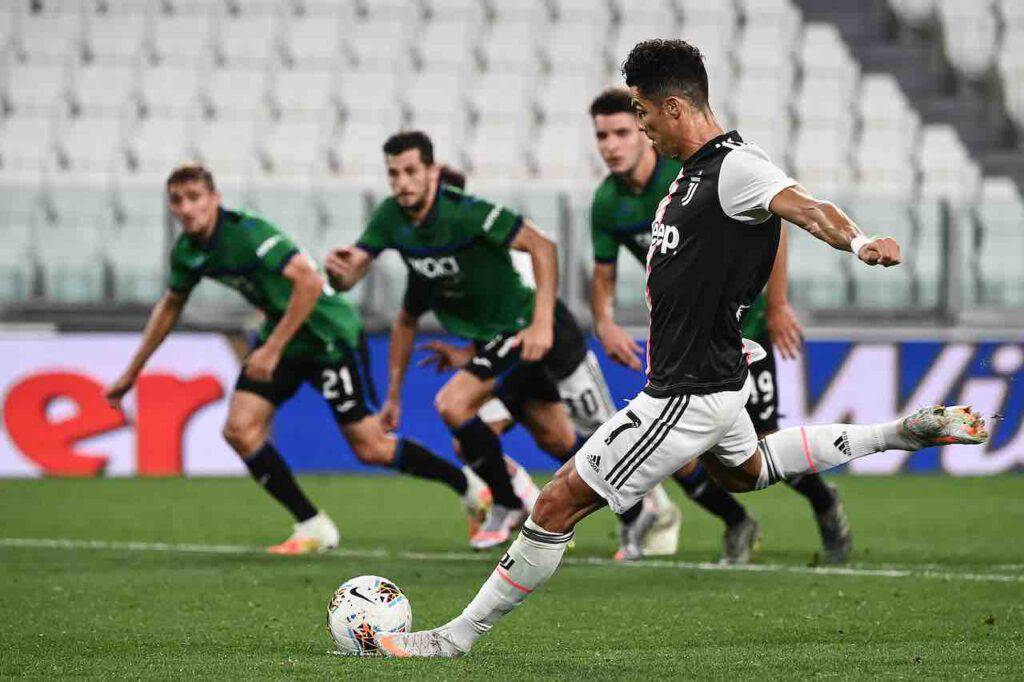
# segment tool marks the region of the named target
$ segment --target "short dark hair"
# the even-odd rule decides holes
[[[440,168],[439,177],[442,184],[464,190],[466,186],[466,175],[461,171],[443,163]]]
[[[682,40],[652,39],[636,44],[622,65],[622,73],[628,86],[637,88],[647,99],[660,100],[673,95],[684,99],[697,108],[704,109],[708,108],[708,80],[703,57],[697,48]]]
[[[419,149],[422,162],[428,166],[434,164],[434,149],[430,137],[422,131],[415,130],[395,133],[386,140],[383,146],[383,152],[387,155],[396,155],[412,149]]]
[[[174,185],[190,182],[201,182],[211,191],[217,191],[212,173],[203,165],[199,163],[186,163],[176,167],[167,178],[166,185],[168,188]]]
[[[610,115],[620,113],[628,113],[635,114],[635,110],[629,90],[620,86],[614,86],[605,89],[594,99],[590,106],[589,112],[591,117],[595,117],[598,115]]]

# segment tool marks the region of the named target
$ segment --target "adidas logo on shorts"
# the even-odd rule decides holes
[[[586,459],[595,472],[598,472],[599,470],[601,458],[599,454],[591,453],[586,455]]]

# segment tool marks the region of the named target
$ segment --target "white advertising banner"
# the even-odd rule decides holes
[[[122,373],[141,337],[135,333],[112,334],[83,333],[79,334],[0,334],[0,393],[4,423],[0,435],[0,476],[116,476],[237,475],[245,469],[221,436],[230,395],[240,364],[226,339],[220,334],[173,333],[151,359],[133,390],[125,397],[123,414],[111,408],[103,398],[104,389]]]

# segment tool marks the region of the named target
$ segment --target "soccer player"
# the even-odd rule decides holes
[[[555,376],[559,394],[577,433],[585,440],[616,412],[612,397],[595,354],[587,348],[584,358],[568,376]],[[614,557],[619,560],[632,560],[647,556],[671,555],[677,551],[682,514],[661,486],[656,486],[643,502],[656,513],[649,517],[650,527],[642,527],[624,522],[620,523],[620,546]],[[525,397],[515,381],[505,382],[497,387],[495,396],[481,407],[478,415],[498,436],[508,431],[522,418]],[[423,346],[431,353],[420,366],[434,365],[439,372],[463,369],[470,365],[474,352],[473,343],[461,347],[439,340],[432,340]],[[539,492],[526,470],[506,454],[506,461],[515,491],[529,512]],[[418,294],[425,291],[410,273],[403,301],[403,308],[417,318],[430,307],[430,299]],[[545,434],[534,430],[538,446],[564,464],[573,451],[566,452],[557,441],[544,438]],[[461,171],[441,164],[439,175],[441,184],[465,191],[466,179]],[[402,335],[397,329],[396,338]]]
[[[651,319],[647,386],[615,418],[603,426],[544,488],[528,521],[473,600],[457,618],[431,631],[377,636],[380,649],[391,657],[455,657],[469,652],[476,640],[548,580],[555,571],[578,522],[607,503],[616,511],[632,506],[651,486],[698,457],[720,483],[735,493],[757,490],[809,471],[822,471],[886,449],[915,450],[950,443],[978,444],[987,440],[983,419],[968,407],[929,407],[890,423],[867,425],[836,424],[785,429],[758,440],[745,406],[749,394],[747,357],[764,351],[740,336],[740,314],[764,288],[774,264],[783,218],[833,247],[850,253],[868,265],[894,266],[900,263],[900,246],[890,238],[866,237],[852,220],[830,202],[818,200],[771,163],[761,149],[722,129],[708,104],[708,78],[700,51],[682,40],[648,40],[635,46],[622,66],[642,127],[661,155],[683,159],[683,167],[656,211],[647,263],[647,297]]]
[[[172,172],[166,183],[169,207],[183,230],[171,250],[169,288],[153,309],[140,345],[126,370],[107,391],[107,398],[115,408],[134,384],[147,361],[175,326],[193,288],[204,278],[211,278],[236,290],[266,316],[257,347],[245,360],[232,396],[224,436],[260,485],[295,517],[294,533],[284,542],[268,549],[275,554],[301,554],[332,549],[339,544],[339,532],[332,520],[309,501],[270,438],[271,421],[277,407],[308,381],[326,400],[342,433],[360,461],[447,484],[461,497],[468,514],[477,515],[488,502],[486,487],[471,473],[464,472],[413,440],[388,434],[368,404],[374,400],[360,317],[354,307],[328,285],[312,260],[278,227],[256,216],[223,208],[212,174],[202,165],[183,165]]]
[[[591,211],[591,236],[595,263],[591,291],[591,306],[597,335],[609,357],[627,367],[640,371],[639,346],[614,320],[616,262],[622,246],[641,264],[645,263],[651,239],[650,223],[660,202],[681,169],[681,161],[659,155],[641,131],[628,89],[616,86],[603,91],[590,106],[598,150],[610,173],[595,191]],[[741,335],[758,343],[765,351],[765,358],[750,364],[751,390],[746,408],[759,439],[778,430],[778,396],[773,346],[786,358],[794,358],[801,348],[802,330],[787,300],[786,230],[781,230],[779,250],[766,289],[757,296],[742,318]],[[734,498],[709,477],[698,461],[693,472],[673,475],[688,497],[727,524],[723,539],[723,558],[726,563],[745,563],[760,533],[758,524]],[[845,563],[852,547],[852,535],[845,510],[834,487],[826,484],[818,474],[813,472],[784,482],[807,499],[812,507],[823,544],[822,560],[826,563]]]
[[[582,333],[568,309],[556,299],[557,261],[555,244],[527,220],[504,207],[464,193],[439,181],[440,168],[434,161],[432,140],[423,132],[410,131],[392,135],[383,146],[392,196],[378,205],[356,245],[333,250],[326,265],[337,287],[347,290],[366,274],[375,256],[389,247],[398,250],[415,282],[411,288],[415,300],[406,301],[393,323],[389,353],[389,390],[381,413],[386,423],[397,424],[401,409],[400,394],[420,315],[431,307],[447,332],[474,342],[474,356],[443,387],[434,400],[436,408],[458,443],[461,455],[490,488],[494,501],[485,523],[471,540],[473,548],[483,549],[504,543],[529,515],[511,483],[498,436],[477,414],[499,386],[514,387],[521,403],[520,419],[545,450],[566,459],[582,444],[562,407],[556,379],[569,375],[585,359],[586,345]],[[511,261],[510,248],[530,253],[537,289],[527,288]],[[623,510],[629,523],[639,518],[641,504],[635,509]]]

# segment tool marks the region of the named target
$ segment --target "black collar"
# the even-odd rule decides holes
[[[732,130],[715,137],[707,142],[683,162],[684,166],[690,165],[714,153],[721,145],[721,143],[727,141],[737,143],[741,143],[742,139],[736,130]]]

